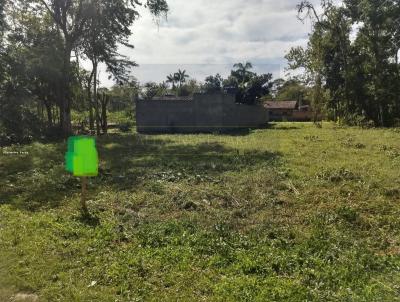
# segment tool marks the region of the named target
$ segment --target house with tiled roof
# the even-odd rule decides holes
[[[269,114],[269,120],[272,121],[311,121],[313,116],[313,112],[311,111],[310,106],[300,106],[298,101],[287,100],[285,101],[266,101],[263,106],[268,110]]]

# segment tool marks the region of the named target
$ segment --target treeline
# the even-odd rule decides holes
[[[165,81],[159,84],[151,82],[145,84],[141,92],[141,98],[146,99],[151,99],[156,96],[174,95],[179,96],[189,96],[195,93],[205,93],[228,92],[236,95],[236,101],[239,103],[249,104],[250,105],[263,100],[263,98],[269,95],[274,84],[272,81],[272,74],[258,74],[252,71],[253,65],[249,62],[244,63],[238,63],[234,64],[229,76],[224,79],[220,74],[212,75],[206,77],[203,82],[191,79],[185,70],[179,70],[175,73],[167,76]],[[282,85],[285,81],[280,80]]]
[[[309,1],[302,1],[298,6],[298,18],[302,21],[307,19],[311,20],[313,27],[307,47],[295,47],[287,54],[290,69],[301,69],[305,71],[303,81],[308,87],[312,87],[312,99],[315,110],[325,111],[328,117],[336,121],[356,125],[385,126],[400,126],[400,69],[399,60],[400,38],[400,0],[345,0],[339,5],[335,5],[333,0],[321,0],[322,12]]]
[[[105,122],[101,112],[107,99],[104,95],[104,91],[98,91],[98,67],[102,62],[107,68],[107,72],[120,86],[124,86],[129,90],[133,82],[129,75],[129,71],[136,63],[118,53],[118,46],[134,47],[129,43],[132,25],[139,16],[138,8],[142,5],[158,19],[168,12],[166,0],[148,0],[144,2],[119,0],[0,0],[0,133],[4,133],[14,141],[20,141],[32,136],[38,136],[51,132],[68,137],[72,132],[71,113],[73,109],[80,111],[84,109],[89,112],[90,128],[99,134]],[[88,71],[82,68],[81,60],[89,60],[93,67]]]

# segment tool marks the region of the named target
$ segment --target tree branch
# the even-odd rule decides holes
[[[62,26],[60,22],[57,19],[54,12],[52,11],[48,5],[45,0],[39,0],[45,7],[50,14],[54,20],[58,25]]]
[[[302,1],[298,6],[297,4],[298,14],[298,19],[302,21],[303,22],[308,17],[310,17],[312,19],[311,15],[311,11],[317,21],[320,22],[320,18],[317,13],[313,4],[308,1]],[[304,12],[304,10],[307,10],[305,17],[301,17],[300,14]]]

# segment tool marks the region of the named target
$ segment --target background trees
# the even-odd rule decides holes
[[[236,90],[236,100],[238,103],[253,104],[261,99],[261,97],[268,95],[272,86],[272,74],[264,74],[258,75],[255,73],[250,71],[253,67],[249,61],[245,63],[240,63],[234,64],[231,74],[227,79],[223,81],[223,87],[231,89]]]
[[[400,84],[398,55],[399,47],[399,17],[399,1],[347,0],[340,6],[335,6],[332,1],[321,1],[323,11],[319,15],[309,1],[303,1],[298,5],[299,19],[310,18],[313,22],[313,30],[307,48],[293,47],[287,56],[290,68],[294,69],[301,68],[305,70],[305,83],[313,88],[313,100],[315,108],[325,109],[330,117],[337,121],[353,124],[372,123],[378,126],[389,126],[397,124],[400,112],[399,83]]]
[[[175,84],[177,83],[177,79],[176,74],[171,74],[167,76],[167,81],[165,82],[172,85],[172,89],[175,89]]]
[[[140,95],[142,99],[146,100],[150,100],[155,97],[158,96],[162,96],[166,94],[167,94],[167,87],[165,83],[158,84],[154,82],[147,82],[142,88]]]
[[[209,93],[218,92],[222,90],[223,86],[223,79],[220,74],[216,74],[215,76],[210,76],[206,77],[204,87],[205,92]]]
[[[231,76],[236,78],[240,86],[241,85],[242,85],[249,81],[254,74],[254,73],[250,71],[253,67],[251,63],[249,62],[245,62],[247,63],[238,63],[234,64],[233,68],[234,68],[231,72]]]
[[[187,75],[186,70],[181,70],[179,69],[177,73],[174,74],[174,77],[177,83],[179,83],[179,87],[183,87],[181,86],[185,83],[187,78],[189,78],[189,75]]]
[[[64,136],[68,135],[72,132],[71,110],[88,110],[91,114],[90,128],[94,128],[94,121],[96,121],[98,135],[100,131],[100,104],[97,98],[97,67],[100,62],[104,62],[110,75],[118,84],[122,85],[129,80],[128,74],[134,63],[127,58],[119,55],[117,48],[121,45],[132,47],[128,42],[132,25],[139,15],[138,10],[139,6],[145,6],[157,19],[168,12],[166,0],[148,0],[142,4],[138,1],[110,0],[38,0],[28,1],[18,0],[14,1],[0,0],[0,129],[5,137],[20,137],[16,140],[21,140],[23,136],[38,136],[47,135],[48,130],[57,127]],[[93,65],[93,71],[84,71],[80,65],[80,58],[89,59]],[[22,122],[32,121],[32,125],[26,126]],[[92,112],[94,106],[96,113]],[[18,127],[25,130],[20,131]]]
[[[293,78],[288,80],[280,79],[273,81],[271,89],[271,97],[277,100],[295,100],[303,104],[308,104],[310,103],[309,99],[311,94],[310,94],[312,90],[301,82],[299,79]]]

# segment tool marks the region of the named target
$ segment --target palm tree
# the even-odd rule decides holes
[[[241,63],[237,63],[233,65],[234,69],[232,73],[232,75],[236,77],[239,81],[239,82],[243,84],[243,83],[247,82],[253,73],[250,71],[249,70],[253,68],[252,64],[249,62],[244,63],[246,64]]]
[[[186,81],[186,78],[189,78],[189,75],[186,74],[186,70],[183,70],[183,71],[179,69],[177,73],[174,74],[174,76],[175,76],[178,83],[179,83],[179,87],[182,87],[183,83],[187,82]]]
[[[171,74],[167,76],[167,81],[165,82],[172,84],[172,89],[175,89],[175,84],[177,81],[176,74],[172,75],[174,74]]]

